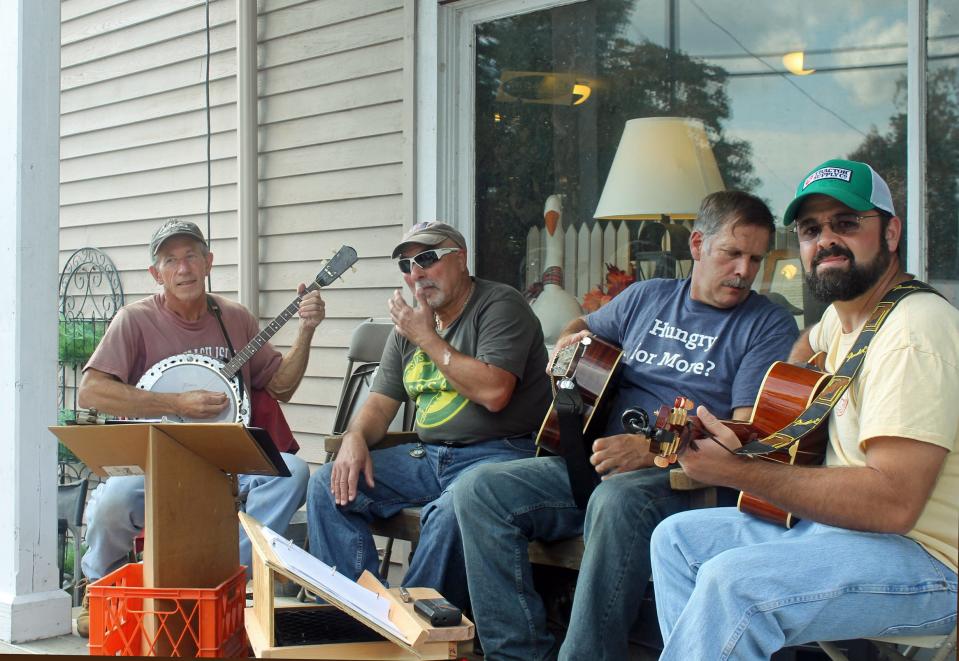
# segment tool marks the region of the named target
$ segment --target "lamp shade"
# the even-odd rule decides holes
[[[628,120],[627,122],[594,216],[598,219],[647,220],[667,215],[675,218],[695,218],[703,198],[711,193],[725,188],[702,122],[692,118],[651,117]]]

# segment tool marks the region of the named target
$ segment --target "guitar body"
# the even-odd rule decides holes
[[[595,337],[588,337],[579,343],[566,347],[557,354],[549,373],[555,385],[563,379],[573,379],[585,406],[583,418],[583,441],[589,445],[604,432],[607,417],[609,400],[608,394],[615,382],[622,354],[619,348]],[[552,403],[539,430],[536,441],[538,448],[561,456],[559,417]]]
[[[768,436],[790,425],[800,413],[806,409],[830,380],[831,375],[823,371],[777,361],[769,369],[762,383],[749,421],[722,421],[725,425],[732,429],[743,444]],[[650,451],[668,459],[683,451],[688,444],[707,435],[697,419],[684,413],[693,406],[685,397],[679,397],[673,408],[661,407],[654,427],[660,430],[670,430],[675,433],[665,435],[655,432],[651,435]],[[824,420],[815,430],[785,450],[773,452],[755,459],[802,465],[820,464],[824,458],[828,440],[828,424]],[[741,511],[788,528],[799,520],[793,515],[749,493],[740,492],[738,507]]]

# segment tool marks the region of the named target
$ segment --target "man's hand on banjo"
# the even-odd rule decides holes
[[[177,415],[186,418],[210,418],[219,414],[228,406],[229,402],[225,393],[200,390],[195,390],[178,394],[176,403]]]
[[[315,290],[304,295],[307,287],[301,283],[298,287],[298,295],[303,297],[299,303],[298,314],[301,320],[301,326],[305,326],[312,330],[316,328],[325,318],[325,303],[322,299],[319,290]]]

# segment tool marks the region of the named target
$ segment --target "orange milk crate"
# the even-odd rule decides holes
[[[244,624],[245,590],[246,581],[245,568],[241,566],[235,574],[215,588],[204,589],[186,588],[143,588],[143,564],[127,564],[88,586],[90,619],[89,654],[116,656],[244,657],[249,653]]]

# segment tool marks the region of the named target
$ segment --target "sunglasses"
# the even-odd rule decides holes
[[[792,229],[797,235],[800,242],[809,242],[817,240],[821,234],[824,225],[828,225],[834,234],[845,237],[857,234],[861,228],[862,220],[879,217],[878,214],[861,215],[853,213],[839,213],[821,223],[810,218],[797,221]]]
[[[405,274],[410,274],[414,263],[424,270],[428,269],[438,262],[444,256],[451,253],[459,252],[461,248],[437,248],[424,251],[412,257],[398,259],[398,264],[401,272]]]

